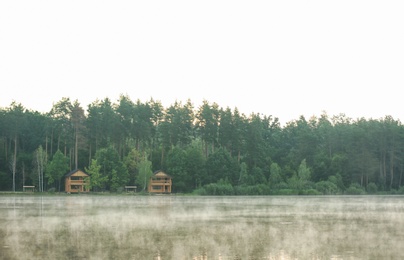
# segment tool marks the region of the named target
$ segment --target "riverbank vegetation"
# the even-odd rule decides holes
[[[91,190],[121,192],[125,185],[137,185],[140,192],[147,187],[146,182],[153,171],[162,170],[173,176],[173,192],[206,195],[335,194],[403,194],[404,146],[404,128],[400,121],[388,116],[378,119],[350,118],[342,114],[330,116],[325,113],[317,117],[307,118],[302,116],[282,126],[275,116],[256,113],[248,115],[240,113],[237,108],[222,108],[218,104],[205,101],[197,108],[189,99],[186,103],[176,102],[168,107],[163,107],[161,103],[152,99],[146,102],[132,100],[123,94],[115,103],[109,99],[97,100],[84,109],[79,102],[64,98],[57,102],[47,114],[33,111],[18,103],[13,103],[8,107],[0,109],[0,191],[20,191],[24,185],[34,185],[39,192],[51,190],[63,191],[63,174],[74,169],[83,169],[91,175]]]

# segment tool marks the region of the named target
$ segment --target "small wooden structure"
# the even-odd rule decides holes
[[[35,186],[23,186],[23,192],[34,192],[35,190]]]
[[[125,191],[128,192],[136,192],[137,186],[125,186]]]
[[[76,193],[89,192],[89,186],[90,176],[86,173],[80,170],[76,169],[68,173],[64,176],[65,178],[65,192],[70,193]]]
[[[148,190],[149,193],[171,193],[172,187],[172,177],[165,173],[165,172],[158,170],[160,171],[156,171],[150,179],[149,181]]]

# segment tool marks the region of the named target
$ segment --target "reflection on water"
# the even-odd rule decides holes
[[[119,196],[71,195],[67,196],[0,196],[0,259],[157,259],[161,260],[174,259],[223,259],[404,259],[404,196],[339,196],[299,197],[295,196],[247,197],[188,197],[166,196]]]

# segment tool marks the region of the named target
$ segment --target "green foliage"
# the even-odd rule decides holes
[[[186,150],[185,166],[187,174],[189,177],[188,181],[186,184],[188,189],[196,188],[202,186],[202,181],[205,175],[206,175],[206,171],[205,167],[206,159],[203,154],[202,147],[201,143],[198,141],[194,141]]]
[[[212,183],[205,185],[204,186],[204,190],[205,188],[206,195],[234,195],[234,189],[232,185],[226,180],[220,180],[216,183]]]
[[[301,193],[305,190],[311,189],[313,188],[313,184],[310,180],[311,172],[309,168],[307,167],[305,158],[303,159],[300,164],[297,173],[290,177],[287,182],[289,186],[289,188]]]
[[[249,179],[248,171],[248,167],[246,163],[244,162],[243,161],[240,165],[240,173],[238,183],[238,185],[246,185],[253,182]]]
[[[12,186],[8,185],[12,183],[12,178],[11,180],[10,175],[4,172],[0,171],[0,190],[10,190]]]
[[[281,169],[277,163],[272,163],[270,167],[270,169],[269,184],[272,189],[276,188],[282,181],[281,170]]]
[[[294,189],[289,189],[285,188],[287,189],[279,189],[277,190],[272,194],[277,195],[298,195],[298,191]]]
[[[132,185],[135,183],[137,178],[139,165],[142,159],[142,155],[140,151],[139,152],[136,148],[132,148],[134,149],[131,149],[127,156],[124,157],[123,161],[128,171],[128,183]]]
[[[48,179],[48,184],[52,185],[58,184],[58,191],[60,191],[60,186],[61,180],[64,174],[66,174],[69,170],[68,158],[65,156],[63,154],[59,149],[54,155],[52,159],[48,164],[46,167],[45,174]]]
[[[252,183],[253,185],[258,184],[267,184],[267,180],[263,172],[263,170],[259,167],[253,167],[252,171],[251,172],[253,182]]]
[[[95,156],[97,164],[101,166],[100,170],[100,174],[102,178],[106,178],[106,184],[105,189],[115,191],[119,187],[125,186],[128,181],[128,171],[126,167],[123,162],[119,159],[119,155],[117,151],[112,147],[108,146],[109,147],[98,150]]]
[[[353,183],[346,189],[345,194],[350,195],[362,195],[366,194],[366,193],[363,187],[362,187],[357,183]]]
[[[257,184],[255,185],[246,185],[236,186],[234,187],[234,191],[236,195],[270,195],[271,193],[271,191],[268,185],[264,184]]]
[[[203,187],[199,187],[195,189],[194,189],[192,193],[194,195],[198,195],[203,196],[208,195],[205,188]]]
[[[227,179],[232,185],[237,183],[239,178],[239,166],[237,162],[229,153],[229,152],[222,148],[220,148],[208,157],[205,167],[207,172],[206,177],[201,181],[204,183],[213,183],[218,181],[221,179]]]
[[[370,194],[376,194],[378,192],[378,188],[376,184],[372,182],[373,183],[369,183],[366,188],[367,193]]]
[[[404,155],[404,127],[400,121],[388,116],[377,120],[360,118],[354,120],[342,114],[331,117],[324,113],[319,117],[313,117],[308,120],[302,116],[281,127],[276,117],[254,113],[246,116],[236,109],[222,108],[217,104],[204,101],[196,110],[190,100],[185,103],[178,101],[164,109],[159,101],[133,102],[128,96],[122,95],[116,103],[107,98],[94,101],[85,112],[77,100],[73,102],[68,98],[63,98],[54,105],[49,113],[44,114],[27,109],[21,104],[13,102],[9,107],[0,109],[0,190],[19,190],[23,184],[34,184],[44,190],[60,185],[62,175],[78,166],[97,172],[92,160],[96,158],[100,176],[94,178],[93,189],[116,191],[126,185],[145,185],[144,178],[139,177],[140,164],[146,151],[153,170],[162,169],[174,177],[173,192],[191,193],[195,188],[207,193],[205,184],[210,192],[222,190],[216,186],[222,178],[233,187],[233,194],[267,194],[269,188],[271,194],[300,194],[315,193],[313,189],[324,194],[377,194],[400,193],[403,185],[402,170],[404,163],[400,160]],[[51,168],[58,164],[56,151],[67,156],[67,167],[59,174]],[[40,161],[49,161],[43,177],[37,163],[33,164],[38,147],[42,147]]]
[[[175,147],[168,153],[166,162],[167,172],[169,172],[171,177],[178,181],[174,182],[172,188],[174,192],[188,192],[188,185],[193,186],[190,174],[188,174],[186,164],[187,159],[187,155],[186,151],[178,147]]]
[[[37,189],[40,193],[44,191],[44,174],[46,167],[46,155],[41,145],[34,151],[33,165],[34,167],[34,175],[32,179],[35,180],[34,183],[37,184]]]
[[[140,162],[138,166],[138,171],[139,173],[137,177],[137,182],[140,186],[143,192],[147,190],[147,186],[150,178],[153,174],[151,167],[152,166],[150,161],[146,159],[148,158],[146,156],[145,154],[143,158]]]
[[[321,195],[324,194],[319,191],[315,189],[306,189],[308,190],[304,190],[299,193],[299,195]]]
[[[310,180],[311,175],[311,171],[310,170],[307,166],[306,162],[306,158],[305,160],[304,158],[299,166],[298,173],[298,177],[301,182],[308,182],[306,181]]]
[[[90,189],[94,189],[96,192],[99,188],[103,188],[108,178],[108,176],[102,176],[100,173],[101,166],[98,164],[96,159],[92,159],[91,164],[89,167],[90,168],[85,168],[86,173],[89,174],[90,178],[90,183],[88,188]]]
[[[337,185],[330,181],[320,181],[315,184],[315,189],[322,194],[327,195],[333,195],[338,193],[338,189]]]

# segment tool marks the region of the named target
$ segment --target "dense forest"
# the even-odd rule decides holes
[[[146,102],[139,101],[133,102],[128,96],[122,95],[115,103],[108,99],[94,101],[85,109],[76,101],[64,98],[57,102],[47,114],[33,111],[14,101],[9,107],[0,108],[0,191],[21,191],[24,185],[35,185],[38,191],[63,191],[63,175],[74,169],[82,169],[91,175],[91,190],[96,191],[122,192],[124,185],[137,185],[140,191],[146,190],[148,178],[155,170],[162,170],[173,177],[173,192],[210,195],[327,194],[404,193],[403,183],[404,157],[404,129],[400,121],[388,116],[378,119],[352,119],[342,114],[330,117],[326,113],[308,119],[302,116],[281,126],[277,117],[253,113],[248,116],[235,109],[221,107],[217,104],[205,101],[196,109],[190,99],[186,103],[176,102],[168,107],[163,107],[161,103],[152,99]]]

